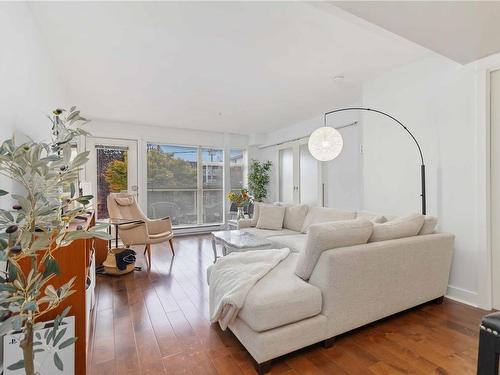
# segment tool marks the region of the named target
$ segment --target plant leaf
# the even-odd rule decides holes
[[[12,371],[24,368],[24,360],[22,359],[17,362],[7,367],[8,369]]]
[[[70,337],[61,343],[58,348],[60,350],[65,348],[71,345],[76,342],[77,338],[75,337]]]
[[[55,352],[54,355],[54,363],[57,368],[61,371],[63,371],[64,365],[63,367],[63,363],[59,356],[57,352]]]
[[[56,336],[54,340],[53,345],[54,347],[57,346],[57,345],[64,335],[66,333],[67,329],[68,328],[65,328],[60,331],[59,332]]]
[[[8,270],[9,280],[12,281],[16,279],[17,277],[17,269],[12,263],[10,264],[9,265]]]
[[[65,318],[63,317],[66,317],[69,312],[71,308],[71,306],[67,306],[59,316],[61,320]]]
[[[46,277],[52,274],[57,275],[59,275],[60,271],[60,270],[59,266],[57,262],[53,257],[50,256],[45,259],[44,264],[44,269],[43,276]]]
[[[6,283],[0,283],[0,292],[4,291],[11,292],[16,292],[17,290],[13,285]]]

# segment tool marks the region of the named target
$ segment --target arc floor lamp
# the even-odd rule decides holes
[[[309,136],[308,147],[311,154],[314,158],[320,161],[329,161],[334,159],[341,153],[343,146],[343,141],[342,136],[337,129],[327,126],[327,116],[335,113],[347,111],[365,111],[377,113],[387,117],[391,119],[404,129],[411,137],[417,147],[421,162],[420,170],[421,182],[421,188],[422,214],[426,215],[426,199],[425,176],[425,164],[421,148],[416,138],[404,124],[394,117],[382,111],[374,109],[362,107],[347,107],[333,110],[325,113],[324,116],[324,126],[317,129]]]

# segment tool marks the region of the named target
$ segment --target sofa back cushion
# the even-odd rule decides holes
[[[337,221],[310,225],[305,247],[300,253],[296,266],[295,273],[300,277],[305,280],[309,279],[323,251],[341,247],[357,245],[366,243],[372,234],[373,224],[371,221],[364,219],[357,219],[353,220]]]
[[[415,213],[405,216],[396,218],[396,219],[380,224],[374,224],[373,232],[368,242],[373,242],[397,239],[407,237],[416,236],[422,228],[424,221],[424,215]]]
[[[257,223],[256,228],[260,229],[279,230],[283,229],[283,223],[285,212],[285,207],[280,206],[276,205],[260,205],[259,210],[259,215]]]
[[[283,225],[284,228],[299,232],[301,232],[305,219],[309,209],[310,208],[306,205],[279,204],[285,208],[285,213]]]
[[[308,232],[309,227],[313,224],[336,221],[347,220],[351,220],[356,218],[356,213],[351,211],[343,211],[331,208],[319,207],[311,207],[308,212],[303,224],[301,232],[305,233]]]
[[[418,234],[419,235],[425,235],[434,233],[434,230],[438,222],[438,221],[437,217],[425,215],[424,221],[423,225]]]
[[[356,218],[363,218],[372,221],[372,223],[383,223],[387,221],[388,219],[383,215],[367,211],[358,211],[356,214]]]

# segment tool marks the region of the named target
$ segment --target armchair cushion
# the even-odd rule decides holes
[[[158,219],[152,220],[148,219],[146,222],[148,230],[149,235],[153,235],[172,231],[172,227],[171,220],[170,218],[166,218],[162,219]]]
[[[364,244],[368,241],[373,230],[373,223],[365,219],[338,221],[311,225],[309,231],[304,250],[299,253],[299,258],[296,266],[295,273],[300,277],[305,280],[309,279],[323,251],[340,247]]]
[[[122,241],[126,246],[143,244],[147,243],[148,238],[148,234],[145,222],[138,224],[123,225],[119,227],[119,235]]]

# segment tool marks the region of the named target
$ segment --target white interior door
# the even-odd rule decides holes
[[[90,151],[89,160],[86,167],[85,174],[85,179],[90,185],[91,192],[94,196],[94,204],[96,211],[97,219],[104,219],[108,218],[107,205],[106,200],[109,193],[125,191],[134,192],[138,198],[138,182],[137,141],[116,139],[87,137],[86,142],[86,150]]]
[[[321,205],[321,191],[322,189],[320,167],[320,162],[313,157],[310,153],[307,144],[301,144],[299,147],[299,181],[300,204],[317,205]]]
[[[313,158],[308,149],[307,142],[304,140],[281,146],[278,150],[279,168],[279,201],[287,203],[317,205],[321,204],[320,193],[322,184],[321,167],[319,162]]]
[[[289,148],[285,148],[278,150],[279,156],[279,201],[286,203],[293,203],[295,199],[296,184],[294,182],[294,151],[291,147]]]

